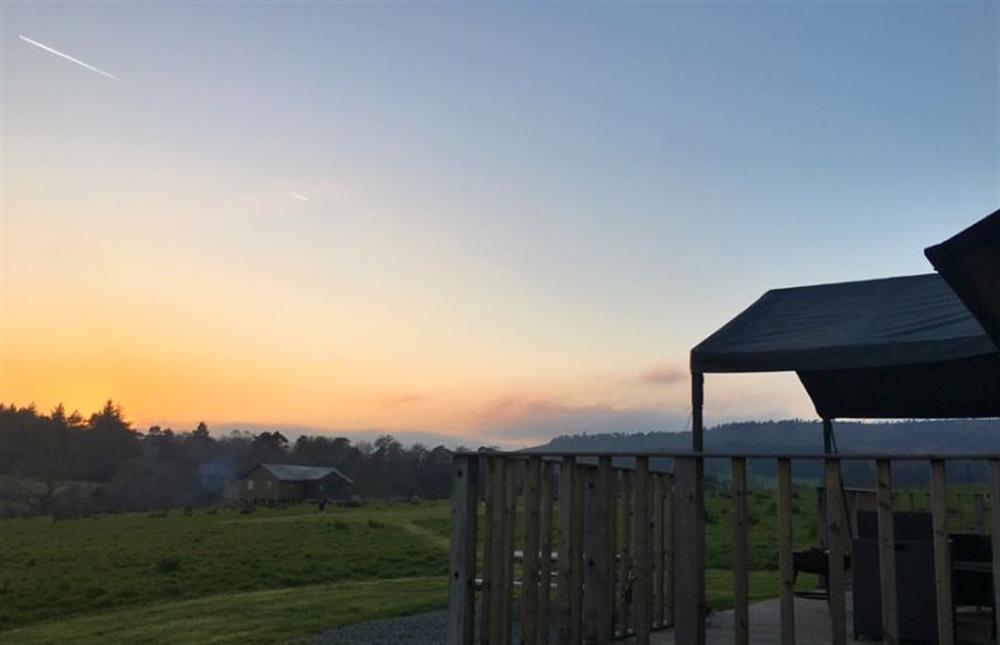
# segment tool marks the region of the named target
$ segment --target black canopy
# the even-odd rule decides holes
[[[699,373],[796,371],[822,418],[924,418],[1000,416],[1000,353],[974,317],[939,275],[924,275],[773,290],[691,351],[691,370]]]
[[[925,255],[975,316],[1000,348],[1000,209],[971,227],[942,243],[925,250]]]

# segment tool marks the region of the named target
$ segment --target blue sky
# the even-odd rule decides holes
[[[562,431],[678,428],[687,417],[684,379],[644,379],[652,371],[684,373],[687,350],[771,287],[930,271],[920,251],[1000,206],[1000,14],[997,3],[735,3],[337,4],[332,3],[4,4],[0,35],[3,123],[3,399],[51,404],[63,398],[87,410],[112,395],[141,422],[285,423],[320,428],[383,428],[528,442]],[[809,415],[811,408],[792,377],[725,379],[709,387],[709,420]],[[72,326],[30,324],[48,315],[54,298],[83,313]],[[21,41],[22,34],[116,75],[115,82]],[[42,248],[73,250],[40,260]]]

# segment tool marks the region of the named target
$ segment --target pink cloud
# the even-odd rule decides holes
[[[407,393],[397,395],[382,397],[379,402],[382,405],[389,407],[401,407],[425,400],[427,396],[420,393]]]
[[[658,385],[671,385],[685,381],[689,375],[685,371],[666,365],[661,365],[649,369],[640,375],[640,379],[643,383]]]
[[[506,442],[529,441],[541,442],[557,435],[585,432],[647,432],[659,430],[681,430],[687,415],[686,410],[677,412],[651,407],[631,407],[602,404],[575,405],[554,399],[511,393],[490,401],[475,414],[473,423],[482,435]]]

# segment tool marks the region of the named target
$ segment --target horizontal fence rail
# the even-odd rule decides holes
[[[847,591],[856,510],[871,510],[876,515],[879,589],[873,591],[881,603],[881,638],[885,644],[899,643],[898,601],[894,512],[915,506],[914,492],[893,491],[892,462],[924,462],[929,465],[930,485],[926,500],[933,528],[934,589],[938,643],[954,644],[953,576],[948,499],[963,499],[947,491],[947,463],[972,461],[988,464],[988,490],[961,494],[972,500],[974,525],[979,532],[991,528],[993,586],[1000,590],[1000,512],[991,511],[987,528],[986,500],[1000,500],[1000,454],[890,454],[626,452],[569,451],[521,452],[480,451],[454,453],[448,642],[454,645],[560,644],[605,643],[630,638],[643,645],[659,630],[673,629],[675,642],[696,645],[706,642],[705,460],[729,460],[727,496],[730,500],[733,605],[731,639],[736,645],[748,645],[755,630],[749,610],[750,530],[748,471],[749,461],[770,461],[777,467],[774,535],[777,541],[779,634],[768,635],[783,645],[796,643],[793,510],[797,496],[792,475],[794,461],[823,462],[817,508],[821,524],[817,532],[824,559],[830,643],[846,645],[849,633]],[[848,461],[870,462],[875,486],[871,490],[844,489],[841,464]],[[1000,594],[993,594],[994,610],[1000,616]]]

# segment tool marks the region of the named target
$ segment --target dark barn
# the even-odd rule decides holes
[[[261,463],[256,465],[242,474],[240,478],[240,499],[255,503],[285,503],[324,498],[331,499],[343,499],[348,496],[349,486],[355,482],[333,467],[272,464]]]

